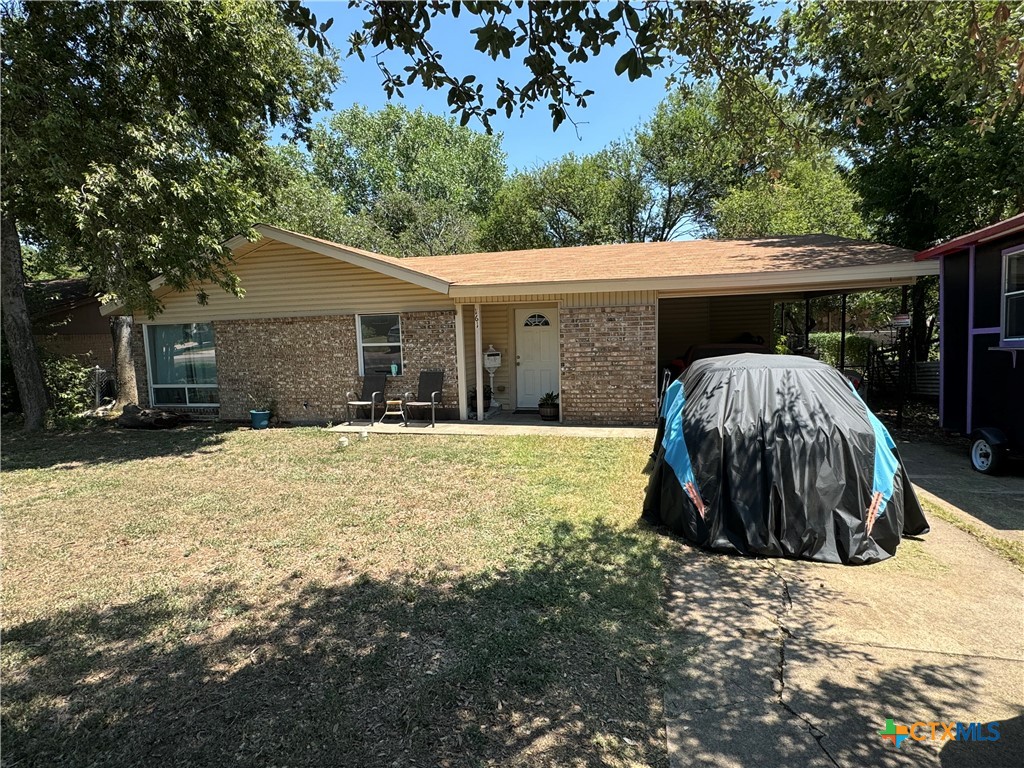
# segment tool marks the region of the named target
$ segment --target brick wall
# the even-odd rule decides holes
[[[319,423],[345,420],[346,392],[362,390],[362,380],[359,376],[354,315],[323,317],[214,321],[221,419],[246,421],[252,404],[247,393],[268,392],[276,399],[278,416],[282,421]],[[387,395],[400,396],[410,389],[415,394],[420,369],[445,368],[443,401],[450,415],[457,410],[457,383],[454,327],[455,311],[408,312],[401,315],[404,368],[403,375],[388,378]]]
[[[654,424],[657,416],[656,361],[657,338],[654,304],[635,306],[562,308],[559,315],[561,351],[561,404],[563,421],[570,423],[620,425]]]
[[[401,314],[404,369],[402,376],[394,380],[396,393],[401,394],[407,391],[417,394],[419,372],[423,370],[444,369],[442,397],[444,418],[458,418],[458,379],[455,334],[456,313],[452,311],[410,312]],[[416,413],[415,418],[420,419],[422,414]]]
[[[352,316],[259,319],[215,321],[214,325],[221,418],[229,420],[249,420],[248,412],[255,404],[249,395],[259,400],[270,397],[275,400],[279,419],[292,422],[315,422],[338,421],[343,417],[347,391],[358,388],[354,321]]]

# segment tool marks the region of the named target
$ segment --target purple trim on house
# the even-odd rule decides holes
[[[945,382],[944,369],[946,364],[945,347],[945,333],[946,323],[942,312],[946,304],[943,300],[945,288],[945,256],[940,256],[939,261],[939,352],[940,356],[939,375],[939,410],[940,428],[945,426],[944,410],[945,390]]]
[[[998,327],[990,327],[986,328],[971,328],[971,334],[975,335],[982,334],[999,334],[1002,330]]]
[[[973,363],[974,341],[974,311],[975,289],[975,265],[976,247],[973,243],[969,248],[968,313],[967,363],[966,416],[966,432],[969,436],[973,431]]]

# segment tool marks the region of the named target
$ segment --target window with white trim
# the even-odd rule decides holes
[[[219,403],[219,392],[217,384],[216,349],[212,323],[191,323],[193,324],[151,325],[146,326],[150,384],[153,406],[179,406],[216,407]]]
[[[1005,267],[1002,337],[1004,341],[1024,343],[1024,250],[1006,256]]]
[[[390,375],[401,375],[403,371],[401,325],[400,314],[380,314],[378,315],[357,315],[357,326],[360,376],[369,373],[386,373]]]

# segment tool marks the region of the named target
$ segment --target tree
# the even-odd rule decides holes
[[[824,156],[814,160],[797,158],[782,170],[758,174],[732,190],[724,197],[714,203],[712,218],[717,236],[725,238],[742,238],[820,233],[862,239],[868,236],[867,229],[857,210],[861,200],[831,158]]]
[[[830,66],[833,53],[845,51],[862,61],[873,77],[854,89],[840,89],[832,109],[852,117],[864,103],[883,114],[898,116],[905,96],[926,78],[942,82],[946,99],[958,104],[966,93],[984,93],[972,120],[984,127],[1024,102],[1024,70],[1018,63],[1024,49],[1024,6],[1017,2],[923,3],[905,0],[866,4],[852,0],[811,0],[773,20],[757,4],[741,0],[713,3],[689,2],[600,3],[448,2],[393,3],[382,0],[357,0],[352,4],[364,10],[363,22],[349,35],[350,51],[362,58],[371,50],[382,70],[384,91],[400,97],[409,85],[448,90],[448,103],[464,123],[476,117],[486,126],[499,110],[508,116],[545,103],[556,129],[576,109],[584,108],[592,92],[572,76],[572,66],[617,47],[614,71],[635,80],[665,66],[679,83],[718,81],[726,98],[726,107],[733,116],[758,93],[761,75],[776,83],[813,76],[828,81],[834,74]],[[491,59],[521,57],[525,77],[519,82],[501,77],[493,84],[479,83],[472,73],[450,72],[431,40],[438,30],[438,17],[467,15],[477,22],[470,32],[477,50]],[[409,64],[397,73],[383,55],[383,51],[399,51]]]
[[[768,15],[755,16],[753,3],[734,0],[723,3],[658,2],[648,3],[597,3],[453,2],[434,0],[418,3],[394,3],[374,0],[352,2],[365,12],[364,22],[349,35],[350,51],[363,59],[371,46],[401,51],[410,63],[399,75],[378,55],[377,62],[385,76],[382,84],[388,95],[402,96],[404,88],[417,82],[427,89],[446,89],[453,114],[459,115],[463,125],[475,117],[489,128],[491,119],[500,109],[507,117],[545,102],[555,129],[568,118],[571,108],[584,108],[591,92],[572,76],[571,67],[618,45],[622,51],[614,63],[615,73],[633,80],[652,75],[655,67],[671,62],[680,81],[716,78],[731,92],[743,94],[757,74],[784,66],[787,48],[776,38],[774,25]],[[435,20],[450,13],[454,18],[464,13],[480,22],[471,31],[477,50],[495,60],[521,54],[526,77],[520,84],[499,77],[492,88],[476,81],[476,75],[449,72],[431,40]]]
[[[295,3],[250,2],[206,3],[8,3],[3,6],[4,75],[2,86],[3,239],[2,243],[4,327],[29,430],[41,426],[45,410],[45,397],[23,297],[22,239],[60,252],[89,275],[98,290],[116,295],[130,307],[153,314],[160,308],[147,283],[158,273],[173,289],[186,290],[206,280],[233,292],[239,290],[223,240],[251,227],[271,179],[266,140],[275,125],[300,138],[306,135],[311,114],[327,105],[326,96],[339,73],[333,60],[313,53],[295,39],[295,30],[317,45],[326,27]]]
[[[550,247],[553,243],[543,212],[537,204],[537,180],[532,172],[522,172],[514,175],[505,183],[496,195],[492,211],[482,222],[480,238],[482,249],[489,251],[523,250]]]
[[[851,125],[859,124],[866,114],[885,116],[890,123],[898,123],[913,110],[914,94],[921,88],[933,89],[936,103],[970,107],[967,122],[983,131],[1024,105],[1024,4],[1002,0],[948,3],[921,3],[915,2],[863,3],[846,0],[816,0],[782,16],[780,27],[795,34],[797,42],[795,62],[805,68],[798,81],[804,94],[835,122]]]
[[[729,118],[724,114],[725,94],[708,86],[680,88],[672,92],[658,106],[652,118],[637,131],[632,139],[636,170],[641,184],[648,190],[646,204],[638,206],[633,216],[633,240],[670,240],[686,232],[704,233],[709,230],[714,201],[721,197],[742,178],[745,166],[752,166],[755,162],[744,156],[738,136],[729,129]],[[760,147],[766,144],[767,130],[761,130]]]
[[[499,195],[483,227],[482,244],[489,250],[504,250],[534,247],[563,247],[621,242],[621,230],[616,225],[621,216],[617,205],[619,180],[613,175],[607,152],[578,157],[571,153],[533,170],[513,177]]]
[[[401,191],[421,200],[447,200],[478,216],[485,213],[505,174],[505,156],[501,148],[501,136],[486,135],[457,125],[453,119],[395,105],[389,105],[373,113],[359,106],[341,111],[312,131],[311,160],[314,171],[333,191],[346,197],[350,214],[369,209],[390,192]]]
[[[794,17],[794,29],[813,71],[801,84],[802,93],[835,142],[852,160],[851,184],[861,197],[863,216],[875,239],[917,250],[1024,211],[1024,66],[1024,5],[1017,3],[921,3],[908,10],[899,4],[853,4],[821,2]],[[928,319],[936,314],[934,280],[922,280],[912,289],[913,319],[912,338],[915,359],[926,359],[934,334]],[[908,12],[917,31],[905,35]]]
[[[269,208],[268,217],[277,224],[349,244],[402,257],[471,251],[477,247],[479,220],[490,208],[506,172],[500,136],[485,135],[456,124],[452,119],[393,105],[372,113],[358,106],[339,112],[312,131],[308,153],[292,148],[278,150],[278,171],[283,181]]]
[[[769,84],[760,80],[737,133],[731,133],[725,92],[706,86],[675,90],[657,108],[653,116],[628,137],[589,157],[569,155],[509,181],[484,225],[483,244],[494,249],[669,240],[686,233],[711,233],[724,228],[738,236],[826,231],[861,236],[865,231],[853,207],[858,200],[849,190],[829,154],[811,137],[805,112]],[[759,205],[758,220],[737,226],[745,211],[752,212]],[[733,197],[728,209],[717,208],[726,197]],[[800,145],[792,141],[799,133],[805,137]]]

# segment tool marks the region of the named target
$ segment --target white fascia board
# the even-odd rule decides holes
[[[448,295],[450,284],[446,281],[406,268],[351,251],[339,245],[333,245],[273,227],[269,225],[259,224],[255,228],[259,233],[269,238],[327,256],[443,294]]]
[[[453,297],[493,297],[510,295],[639,291],[677,291],[683,294],[701,295],[774,292],[780,290],[803,290],[825,286],[842,288],[846,284],[862,286],[871,285],[879,286],[912,283],[917,277],[938,274],[938,264],[932,261],[924,261],[879,265],[870,265],[838,268],[746,273],[723,275],[678,276],[605,280],[560,281],[482,285],[470,284],[466,285],[452,284],[447,293]]]

